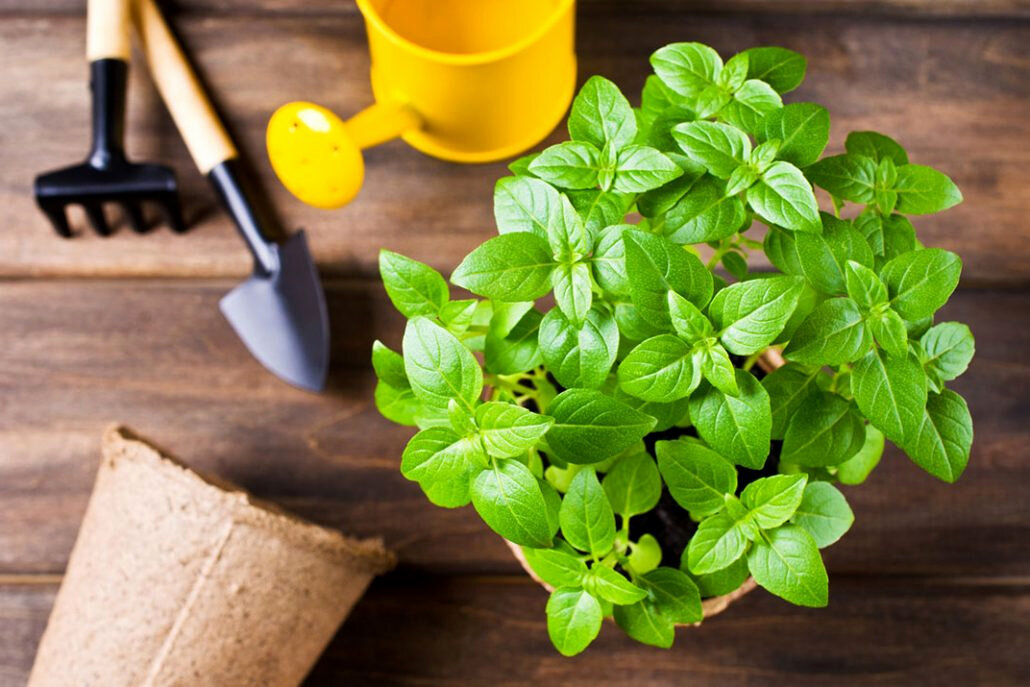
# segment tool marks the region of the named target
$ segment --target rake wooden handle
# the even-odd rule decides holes
[[[87,26],[86,47],[87,59],[91,62],[102,59],[118,59],[128,62],[130,55],[130,0],[88,0],[87,11]]]
[[[153,0],[132,0],[134,22],[154,81],[197,167],[205,175],[222,162],[237,157],[236,149],[160,11]]]

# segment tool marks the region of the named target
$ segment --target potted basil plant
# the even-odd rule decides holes
[[[400,468],[439,507],[473,506],[489,527],[512,544],[533,575],[552,590],[546,606],[548,632],[558,652],[576,655],[596,637],[606,616],[643,644],[670,647],[676,624],[694,624],[755,584],[796,605],[820,607],[828,603],[828,580],[820,552],[847,532],[854,518],[840,486],[861,484],[880,461],[886,437],[932,476],[953,483],[968,463],[973,432],[967,403],[945,384],[963,373],[975,351],[967,325],[933,320],[959,282],[961,260],[954,253],[920,244],[909,217],[943,211],[962,200],[958,188],[943,173],[911,161],[899,143],[877,132],[850,133],[843,154],[823,157],[831,126],[828,111],[818,103],[783,103],[781,96],[801,84],[807,63],[798,53],[772,46],[746,50],[724,62],[712,47],[680,42],[654,52],[639,108],[633,108],[614,83],[595,75],[579,90],[568,119],[569,140],[518,160],[496,186],[493,209],[499,234],[476,248],[456,267],[450,281],[479,297],[453,299],[443,276],[424,264],[384,250],[379,261],[388,297],[408,320],[400,353],[375,342],[376,405],[388,419],[420,428],[404,450]],[[821,212],[813,187],[828,191],[828,212]]]

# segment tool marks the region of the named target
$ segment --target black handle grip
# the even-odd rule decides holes
[[[124,142],[125,132],[125,119],[128,65],[123,59],[106,58],[90,62],[90,82],[92,94],[92,116],[93,138],[89,161],[92,166],[101,169],[108,169],[115,160],[125,160]]]

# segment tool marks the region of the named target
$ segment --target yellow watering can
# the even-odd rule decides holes
[[[361,187],[365,168],[360,150],[399,137],[427,155],[458,162],[486,162],[514,156],[544,139],[563,117],[574,92],[576,69],[574,49],[574,0],[356,0],[366,22],[371,58],[371,81],[376,103],[345,122],[324,107],[297,101],[281,107],[272,115],[267,128],[267,148],[272,165],[281,182],[300,200],[319,208],[339,208],[353,199]]]

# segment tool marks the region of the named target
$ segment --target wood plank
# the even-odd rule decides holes
[[[634,12],[689,12],[731,14],[742,13],[787,14],[793,13],[818,14],[830,13],[879,14],[890,16],[945,17],[1024,17],[1030,15],[1030,4],[1025,0],[634,0]],[[357,10],[355,3],[335,0],[178,0],[161,4],[178,12],[200,13],[338,15],[356,14]],[[75,0],[0,0],[0,13],[49,14],[83,12],[83,2]],[[621,0],[577,0],[581,11],[618,6]]]
[[[113,420],[126,423],[201,469],[215,472],[315,520],[360,535],[382,534],[408,565],[439,571],[516,571],[508,551],[469,508],[450,511],[434,507],[398,471],[399,455],[411,431],[380,419],[371,402],[373,380],[368,361],[371,342],[377,337],[399,348],[402,320],[392,313],[378,282],[358,280],[335,282],[327,289],[334,341],[330,391],[320,397],[287,387],[262,369],[243,348],[217,310],[217,298],[231,286],[228,282],[132,281],[30,281],[0,283],[0,465],[0,573],[55,573],[63,569],[91,488],[102,428]],[[1030,477],[1025,457],[1030,435],[1025,416],[1030,398],[1030,368],[1023,359],[1030,346],[1030,292],[961,291],[940,317],[969,321],[980,343],[971,371],[956,386],[970,401],[977,432],[970,468],[955,487],[938,482],[892,451],[865,487],[847,489],[858,522],[844,541],[826,552],[834,572],[1030,575],[1030,503],[1019,491]]]
[[[576,659],[562,659],[548,643],[543,612],[547,594],[522,578],[436,577],[402,571],[376,581],[326,651],[305,684],[310,686],[343,684],[465,686],[487,684],[506,686],[532,684],[583,686],[617,684],[629,686],[694,685],[898,685],[934,684],[943,687],[973,685],[1025,685],[1030,679],[1030,655],[1025,650],[1025,638],[1030,630],[1030,597],[1024,584],[1009,586],[957,584],[950,581],[843,577],[833,579],[828,609],[800,609],[758,590],[700,628],[680,628],[673,650],[662,651],[636,644],[607,622],[595,644]],[[54,586],[0,586],[0,685],[23,685],[56,590]]]
[[[779,43],[806,53],[810,60],[809,82],[791,99],[824,101],[834,115],[833,150],[838,150],[847,129],[879,128],[908,145],[915,160],[946,169],[964,189],[967,203],[947,213],[917,222],[924,241],[960,251],[966,262],[965,278],[969,284],[1026,284],[1028,252],[1024,219],[1030,196],[1023,172],[1030,164],[1030,94],[1025,87],[1030,69],[1026,23],[1018,20],[896,21],[864,16],[790,16],[631,13],[603,5],[582,13],[579,32],[580,74],[603,73],[636,93],[647,73],[647,55],[663,43],[687,39],[707,41],[726,54],[756,44]],[[316,257],[325,275],[371,275],[380,246],[400,248],[449,271],[469,249],[492,234],[491,191],[495,179],[504,174],[504,165],[461,166],[430,159],[396,141],[368,152],[366,188],[355,203],[339,212],[316,211],[294,200],[273,180],[263,152],[263,127],[272,108],[291,99],[317,99],[346,115],[370,102],[364,32],[359,16],[345,13],[337,16],[188,16],[179,24],[248,154],[256,161],[266,186],[290,227],[307,227]],[[31,201],[30,180],[35,173],[82,158],[89,127],[81,18],[14,15],[0,23],[0,60],[10,67],[0,85],[0,147],[5,151],[0,181],[0,276],[242,275],[250,268],[247,254],[207,188],[188,163],[184,149],[141,69],[135,69],[131,101],[130,151],[137,159],[167,159],[180,170],[188,214],[197,224],[189,236],[174,236],[164,229],[143,237],[124,231],[107,240],[89,235],[70,241],[57,240]]]

